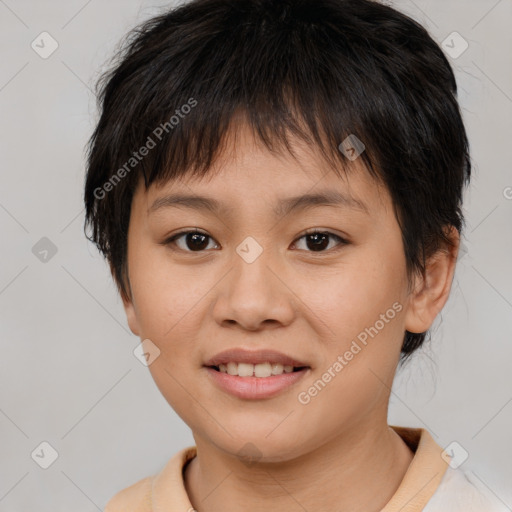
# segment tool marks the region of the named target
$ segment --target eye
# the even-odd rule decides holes
[[[213,240],[209,235],[200,231],[194,230],[189,231],[183,231],[179,233],[172,236],[162,243],[165,245],[177,244],[178,248],[187,252],[200,252],[208,248],[208,239]],[[179,245],[176,241],[183,239],[184,243],[184,247]]]
[[[309,252],[328,252],[324,250],[330,246],[329,238],[337,240],[341,246],[348,244],[346,240],[339,236],[332,233],[325,231],[313,230],[308,232],[296,240],[300,240],[305,239],[306,243],[306,247],[308,248]],[[329,250],[333,248],[331,247]]]

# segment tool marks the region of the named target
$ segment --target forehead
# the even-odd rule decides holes
[[[243,124],[236,130],[232,130],[216,160],[204,176],[196,176],[189,172],[182,177],[151,185],[147,190],[140,182],[134,200],[144,207],[145,214],[150,215],[174,206],[228,214],[239,206],[255,204],[269,209],[278,217],[294,211],[299,211],[315,205],[330,205],[371,215],[376,213],[376,207],[387,209],[390,204],[390,197],[384,185],[371,176],[360,158],[342,165],[336,170],[326,161],[318,147],[295,138],[290,139],[291,154],[286,148],[271,151]]]

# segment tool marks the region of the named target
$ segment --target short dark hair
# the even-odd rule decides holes
[[[456,97],[457,87],[453,71],[441,49],[420,24],[389,6],[370,0],[193,0],[141,24],[129,33],[114,57],[114,65],[98,79],[97,88],[100,118],[88,144],[85,189],[85,234],[108,260],[116,285],[123,298],[131,297],[127,272],[127,236],[133,192],[143,176],[145,187],[185,175],[206,176],[233,125],[242,118],[271,152],[286,149],[293,155],[289,135],[316,145],[335,172],[348,171],[352,163],[338,147],[347,136],[354,135],[364,143],[365,150],[360,157],[369,173],[388,188],[402,233],[408,278],[419,271],[424,276],[426,260],[437,251],[453,245],[445,229],[453,225],[460,234],[465,220],[461,210],[464,185],[469,182],[471,167],[467,137]],[[427,333],[405,332],[401,355],[403,361],[424,343]],[[92,227],[92,236],[87,235],[87,226]]]

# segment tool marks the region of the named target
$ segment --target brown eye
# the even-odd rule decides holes
[[[210,236],[206,234],[199,231],[184,231],[173,236],[164,242],[165,245],[175,244],[180,249],[187,252],[201,252],[208,248],[208,244],[209,240],[213,240]],[[180,245],[177,241],[183,238],[183,243]]]
[[[347,243],[344,239],[339,236],[329,232],[315,231],[306,234],[299,238],[298,241],[303,239],[307,242],[305,243],[307,252],[326,252],[326,249],[329,250],[333,247],[329,247],[330,243],[330,239],[335,239],[338,241],[338,245],[344,245]]]

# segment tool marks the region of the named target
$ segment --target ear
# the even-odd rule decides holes
[[[431,256],[426,264],[425,277],[418,275],[415,280],[414,288],[409,297],[408,306],[405,319],[405,327],[407,331],[414,333],[424,333],[430,328],[439,312],[441,311],[448,299],[455,271],[460,241],[459,233],[455,227],[451,226],[446,229],[448,237],[452,240],[453,247],[444,247]]]

